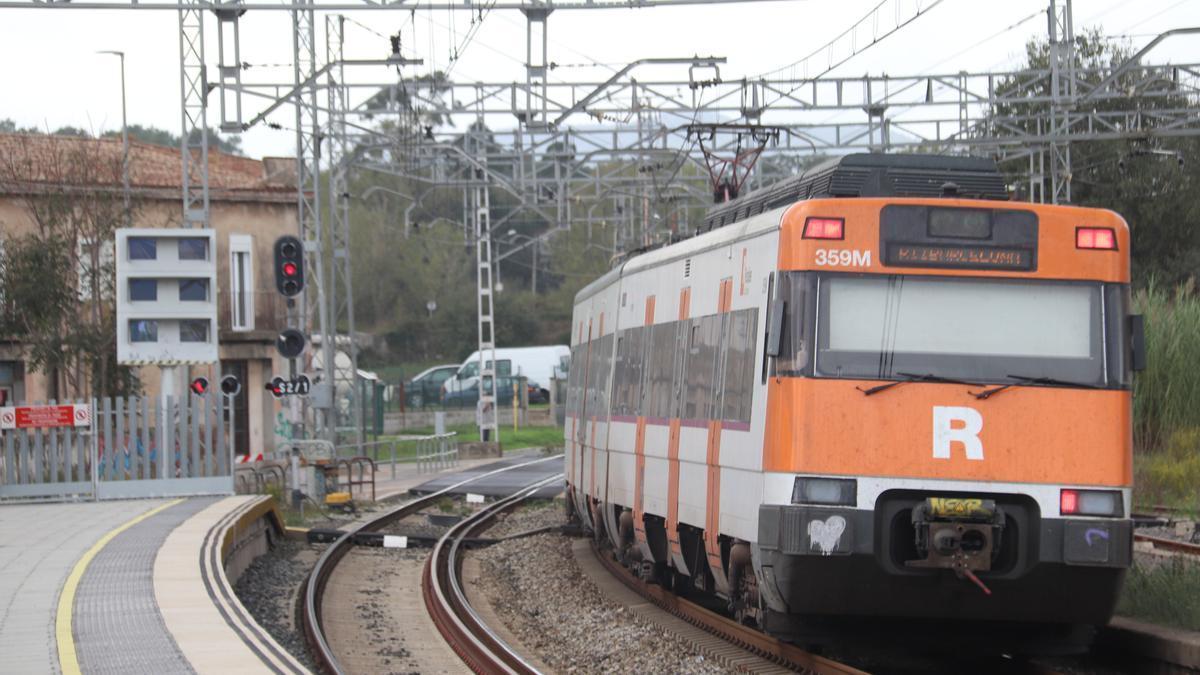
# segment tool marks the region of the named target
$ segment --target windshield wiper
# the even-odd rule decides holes
[[[913,382],[949,383],[979,386],[980,383],[961,380],[952,378],[948,378],[928,373],[920,374],[921,373],[898,372],[895,374],[905,379],[897,380],[865,389],[860,387],[856,387],[859,391],[868,396],[876,394],[898,385]]]
[[[1102,388],[1095,384],[1071,381],[1049,377],[1033,377],[1020,375],[1008,374],[1006,377],[1017,381],[1004,384],[991,389],[978,392],[969,392],[978,399],[986,399],[997,393],[1018,385],[1031,385],[1035,384],[1064,386],[1080,388],[1095,389]]]

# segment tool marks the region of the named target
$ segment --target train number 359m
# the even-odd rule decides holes
[[[815,264],[819,266],[838,267],[867,267],[871,265],[871,250],[833,249],[816,249]]]

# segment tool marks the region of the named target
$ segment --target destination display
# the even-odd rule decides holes
[[[886,264],[894,266],[927,267],[944,267],[978,269],[999,269],[1028,271],[1034,269],[1033,251],[1026,249],[996,247],[916,244],[892,244],[888,246]]]

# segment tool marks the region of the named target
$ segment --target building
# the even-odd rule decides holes
[[[295,159],[267,158],[261,161],[210,151],[210,218],[216,237],[218,329],[221,372],[238,376],[244,385],[235,402],[237,452],[268,452],[273,448],[277,426],[283,426],[280,405],[264,388],[274,374],[286,372],[286,363],[279,358],[274,347],[275,336],[285,325],[285,301],[274,289],[271,246],[279,235],[298,233]],[[0,247],[4,240],[37,230],[43,205],[54,201],[103,194],[109,203],[123,203],[121,139],[19,134],[0,134]],[[180,227],[182,222],[181,165],[180,149],[130,140],[130,227]],[[0,397],[13,401],[42,401],[88,389],[79,382],[35,370],[27,364],[27,348],[9,336],[0,335]],[[94,248],[84,235],[77,235],[78,259],[86,262],[88,252],[102,263],[113,260],[112,240]],[[146,366],[135,369],[144,395],[154,397],[160,393],[158,367]],[[92,299],[91,277],[81,269],[78,277],[81,304]],[[191,365],[187,377],[206,376],[215,384],[216,367]],[[104,301],[111,301],[113,280],[105,277],[100,292]],[[125,213],[121,207],[116,225],[124,226]]]

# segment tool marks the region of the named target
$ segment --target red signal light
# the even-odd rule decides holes
[[[1076,230],[1076,248],[1082,249],[1117,250],[1115,231],[1111,228],[1102,228],[1078,227]]]
[[[209,384],[207,378],[203,377],[198,377],[193,379],[189,386],[190,391],[196,395],[201,396],[206,395]]]
[[[297,275],[298,269],[296,264],[292,262],[287,262],[282,265],[282,270],[285,276],[289,277],[293,277]]]
[[[1078,512],[1079,502],[1079,493],[1075,490],[1065,489],[1061,491],[1060,500],[1060,514],[1065,515],[1074,514]]]
[[[844,219],[836,218],[810,217],[806,219],[803,234],[803,239],[817,239],[840,240],[844,239]]]

